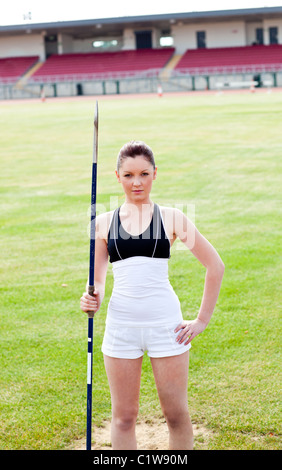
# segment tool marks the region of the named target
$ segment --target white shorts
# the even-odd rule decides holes
[[[178,323],[164,326],[152,327],[131,327],[111,325],[107,324],[106,326],[102,348],[102,352],[106,355],[111,357],[129,359],[135,359],[143,356],[145,351],[147,351],[148,356],[155,358],[174,356],[182,354],[191,348],[191,344],[186,345],[176,342],[176,338],[179,333],[175,333],[174,330]]]

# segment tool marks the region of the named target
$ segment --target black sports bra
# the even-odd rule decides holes
[[[131,235],[123,229],[120,219],[120,207],[114,211],[108,234],[108,250],[111,263],[121,260],[136,256],[142,256],[156,258],[170,258],[170,242],[166,234],[163,223],[159,206],[154,204],[153,216],[150,224],[146,230],[140,235]]]

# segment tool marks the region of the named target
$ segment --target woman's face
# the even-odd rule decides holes
[[[124,159],[118,173],[116,170],[116,173],[118,180],[122,185],[127,201],[133,203],[142,202],[146,203],[149,202],[149,198],[153,181],[156,177],[157,168],[154,169],[153,165],[142,155],[132,158],[131,156]]]

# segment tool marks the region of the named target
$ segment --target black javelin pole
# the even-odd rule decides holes
[[[90,246],[89,269],[88,294],[93,296],[95,288],[94,285],[95,250],[95,231],[96,209],[96,198],[97,176],[98,137],[98,102],[96,101],[94,120],[94,142],[93,151],[92,174],[91,199],[91,210],[90,233]],[[86,450],[91,450],[92,420],[92,375],[93,353],[93,324],[94,312],[88,312],[88,345],[87,368],[87,427]]]

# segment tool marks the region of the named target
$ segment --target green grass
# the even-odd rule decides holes
[[[281,251],[280,234],[281,212],[282,93],[199,95],[144,97],[100,100],[98,198],[101,210],[108,210],[115,200],[121,204],[123,200],[120,187],[116,182],[114,172],[118,149],[128,140],[143,139],[153,148],[158,168],[158,177],[154,184],[152,198],[159,204],[186,204],[195,209],[195,224],[217,249],[226,266],[220,297],[209,328],[194,340],[190,356],[189,406],[193,423],[204,426],[211,432],[208,443],[196,439],[196,449],[280,449],[280,425],[281,421],[279,384],[280,368],[279,341],[281,294]],[[1,127],[0,192],[1,214],[0,245],[1,255],[0,278],[1,300],[0,449],[64,449],[75,440],[85,436],[86,412],[87,317],[79,310],[79,299],[84,289],[88,272],[88,235],[92,141],[92,124],[95,100],[87,100],[5,103],[1,107]],[[182,252],[176,244],[170,262],[170,279],[180,299],[185,318],[192,319],[197,313],[201,300],[205,271],[187,250]],[[100,349],[103,335],[107,303],[112,289],[112,275],[109,267],[105,302],[95,320],[93,410],[93,421],[97,426],[110,417],[110,397]],[[141,387],[140,416],[150,418],[161,414],[149,361],[145,355]]]

